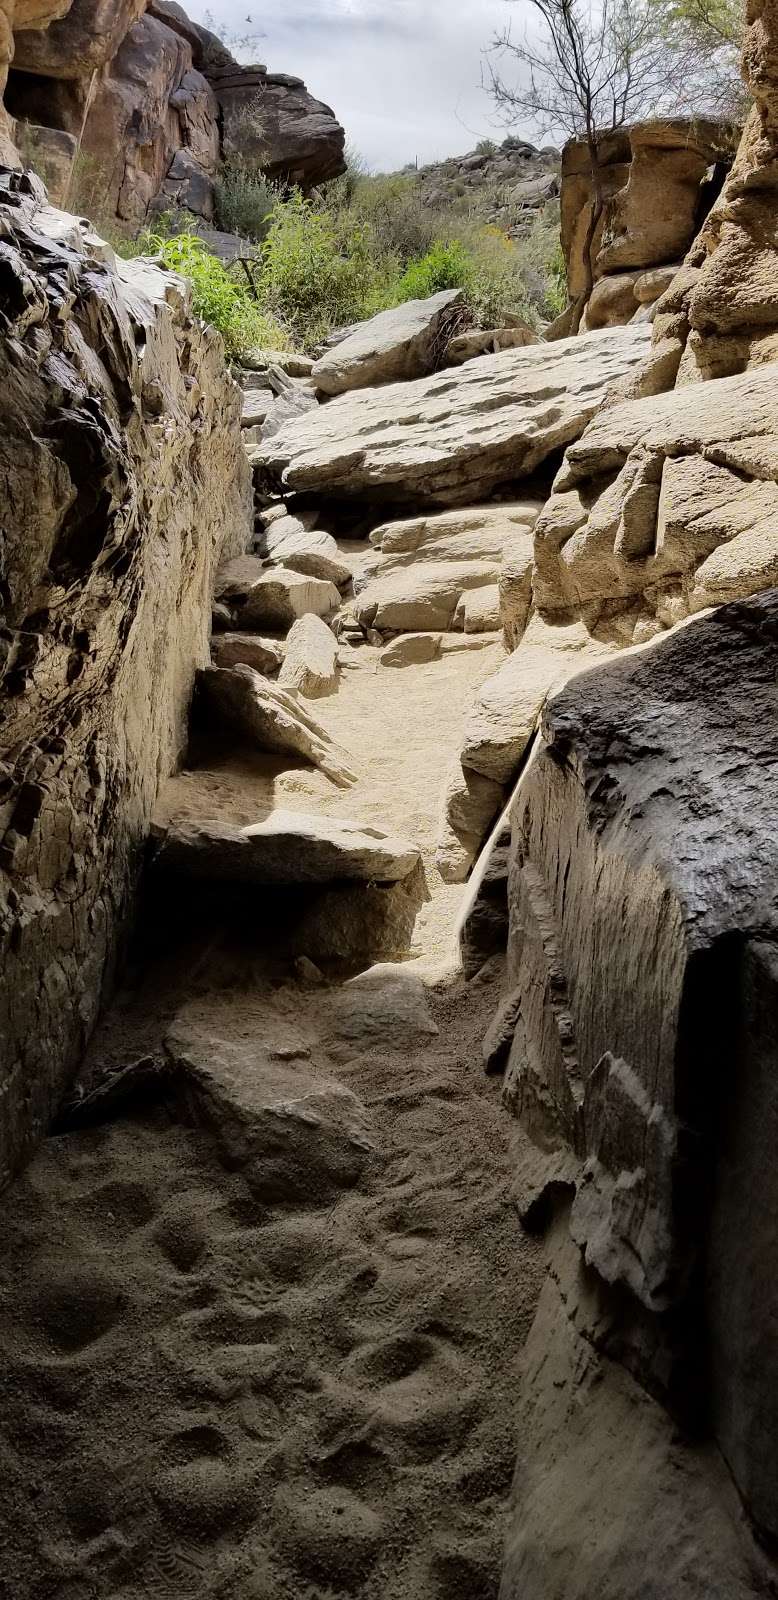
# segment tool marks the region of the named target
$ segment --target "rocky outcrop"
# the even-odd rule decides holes
[[[244,546],[249,536],[249,482],[239,434],[240,394],[226,372],[220,338],[189,315],[186,285],[145,262],[113,263],[111,251],[69,219],[45,207],[33,181],[7,172],[2,176],[6,333],[1,343],[5,502],[2,548],[2,860],[2,1010],[4,1115],[0,1127],[0,1172],[6,1176],[42,1133],[90,1031],[111,966],[159,783],[180,758],[195,667],[208,659],[207,621],[214,570],[220,558]]]
[[[604,207],[594,231],[590,251],[594,282],[591,289],[586,256],[594,202],[588,149],[584,140],[570,140],[562,153],[561,231],[570,299],[583,313],[583,330],[628,322],[642,306],[654,303],[668,283],[655,270],[680,264],[717,195],[734,153],[736,135],[730,126],[709,119],[653,119],[603,136],[599,143]]]
[[[778,1526],[778,1480],[767,1438],[774,1436],[772,1353],[765,1341],[765,1305],[755,1286],[773,1281],[770,1183],[759,1154],[773,1134],[774,989],[778,898],[775,891],[776,683],[778,600],[774,592],[703,617],[647,650],[580,677],[547,703],[539,749],[513,801],[509,892],[508,985],[515,1021],[504,1092],[532,1141],[520,1162],[518,1195],[525,1218],[537,1220],[563,1190],[573,1197],[568,1230],[589,1272],[590,1321],[577,1317],[578,1336],[602,1352],[618,1353],[637,1379],[691,1421],[706,1418],[753,1521],[771,1538]],[[532,1540],[539,1481],[519,1474],[516,1545],[509,1559],[508,1595],[545,1593]],[[672,1467],[663,1463],[654,1487],[641,1474],[641,1495],[661,1494],[669,1504]],[[731,1589],[700,1587],[693,1593],[752,1593],[736,1562]],[[537,1367],[525,1397],[531,1416],[546,1382]],[[564,1596],[585,1593],[572,1573],[554,1591]],[[713,1352],[709,1373],[693,1363],[701,1345]],[[529,1434],[542,1455],[543,1423],[534,1415]],[[619,1533],[625,1562],[635,1547],[627,1527]],[[715,1498],[716,1464],[708,1462],[708,1495]],[[659,1438],[670,1441],[670,1424],[658,1414]],[[595,1560],[596,1534],[589,1530],[586,1561]],[[582,1263],[577,1269],[579,1295],[587,1280]],[[558,1324],[553,1339],[571,1340]]]
[[[441,365],[451,334],[468,321],[461,290],[443,290],[423,300],[413,300],[381,313],[358,327],[315,363],[311,374],[317,389],[328,396],[390,382],[405,381],[429,374]]]
[[[37,0],[19,0],[9,31],[7,59],[12,65],[5,95],[6,111],[18,120],[17,143],[23,157],[43,172],[54,198],[108,218],[139,224],[152,209],[188,211],[208,225],[215,218],[215,179],[222,156],[233,156],[280,179],[309,187],[343,170],[344,134],[330,109],[313,99],[299,79],[268,73],[264,66],[242,67],[215,37],[192,22],[173,0]]]

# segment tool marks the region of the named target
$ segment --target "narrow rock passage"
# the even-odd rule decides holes
[[[518,1360],[540,1289],[542,1265],[536,1245],[521,1233],[510,1199],[512,1122],[500,1108],[498,1086],[482,1074],[480,1048],[493,1001],[492,985],[452,975],[449,942],[462,888],[443,885],[431,869],[440,786],[473,690],[501,659],[494,645],[403,670],[377,669],[377,651],[358,651],[364,663],[344,671],[338,695],[316,702],[316,715],[353,757],[359,783],[343,793],[315,770],[235,749],[172,781],[163,800],[169,812],[247,822],[289,805],[400,831],[421,845],[431,898],[422,908],[411,960],[351,983],[324,982],[276,957],[258,889],[255,941],[228,924],[188,930],[178,946],[152,924],[144,928],[135,969],[93,1043],[81,1084],[137,1062],[116,1102],[74,1104],[12,1193],[0,1253],[2,1468],[10,1506],[0,1596],[38,1600],[145,1600],[148,1595],[227,1600],[330,1600],[335,1594],[385,1600],[497,1600],[504,1511],[517,1448],[514,1423]]]

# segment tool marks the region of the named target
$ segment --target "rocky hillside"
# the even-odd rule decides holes
[[[4,85],[6,162],[22,158],[44,177],[53,201],[76,204],[94,214],[138,226],[153,209],[182,209],[210,224],[215,214],[214,181],[223,155],[236,156],[276,177],[307,188],[343,172],[344,133],[330,108],[313,98],[299,78],[268,72],[264,66],[240,66],[219,39],[191,21],[175,0],[74,0],[53,0],[50,8],[20,2],[0,38],[0,83]]]
[[[496,226],[513,238],[523,238],[538,214],[560,196],[560,154],[553,146],[540,149],[515,136],[508,136],[499,146],[486,139],[471,153],[422,167],[405,169],[415,175],[426,203],[434,207],[445,205],[466,208],[485,222]]]

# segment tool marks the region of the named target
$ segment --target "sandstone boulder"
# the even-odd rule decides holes
[[[467,590],[481,587],[498,576],[499,566],[496,562],[423,563],[395,570],[371,580],[358,594],[353,611],[361,626],[382,632],[395,631],[448,630],[454,627],[460,596]]]
[[[217,883],[243,886],[319,884],[348,880],[392,884],[408,876],[419,863],[419,851],[414,845],[358,823],[278,809],[262,822],[241,828],[224,822],[174,820],[155,831],[154,872]]]
[[[284,660],[279,676],[279,684],[285,688],[296,689],[307,698],[315,698],[331,694],[338,688],[338,663],[337,642],[330,628],[317,616],[307,615],[296,620],[288,635]]]
[[[466,634],[493,633],[499,630],[501,620],[500,591],[498,584],[494,583],[467,591],[461,595],[454,616],[454,628],[461,628]]]
[[[573,675],[584,670],[611,652],[613,647],[599,643],[591,637],[581,622],[551,627],[536,616],[531,622],[519,646],[481,687],[465,721],[461,755],[463,765],[503,785],[513,780],[548,694]]]
[[[433,371],[440,362],[448,341],[451,328],[463,319],[462,292],[456,289],[442,291],[426,299],[410,301],[381,313],[358,327],[314,364],[312,374],[317,389],[329,395],[421,377]]]
[[[240,664],[232,668],[207,668],[197,674],[198,713],[211,731],[223,735],[227,730],[261,750],[301,757],[319,768],[338,786],[347,787],[357,780],[348,765],[346,755],[298,700],[294,691],[285,691],[246,665]]]
[[[211,642],[211,657],[213,665],[220,668],[226,668],[244,664],[264,676],[277,675],[284,659],[285,647],[282,643],[253,634],[228,631],[215,635]]]
[[[338,607],[340,600],[339,592],[331,581],[308,576],[280,567],[266,569],[259,557],[245,556],[233,560],[221,568],[217,576],[215,598],[227,603],[243,629],[288,629],[297,618],[308,613],[322,616]]]
[[[257,553],[273,565],[280,565],[289,570],[343,587],[351,581],[353,567],[339,549],[332,535],[313,526],[316,519],[304,513],[284,515],[275,519],[259,533],[255,542]]]
[[[600,407],[609,386],[632,370],[650,343],[650,327],[632,326],[502,353],[423,379],[335,397],[330,403],[281,429],[264,447],[263,469],[270,482],[294,490],[377,500],[460,503],[486,497],[495,487],[531,474],[553,453],[574,439]]]

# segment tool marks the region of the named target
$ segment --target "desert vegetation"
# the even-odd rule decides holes
[[[557,315],[566,298],[556,205],[551,204],[520,239],[486,221],[480,203],[427,205],[413,174],[369,175],[353,157],[344,175],[306,199],[297,190],[285,191],[239,162],[226,162],[218,185],[219,223],[247,241],[243,258],[225,266],[189,227],[180,232],[175,219],[165,215],[135,238],[115,241],[122,254],[152,253],[192,280],[196,312],[220,330],[232,357],[258,346],[312,351],[335,330],[410,299],[424,297],[446,288],[461,288],[476,325],[489,327],[517,318],[534,326]]]

